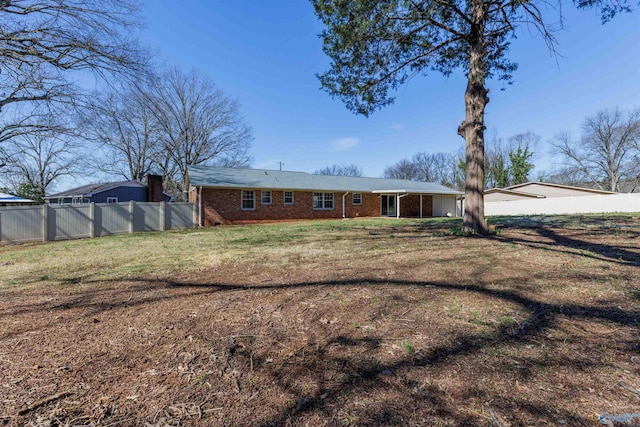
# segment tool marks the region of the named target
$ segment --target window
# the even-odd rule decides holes
[[[242,210],[254,210],[255,208],[255,192],[252,190],[243,190],[242,193]]]
[[[272,192],[270,191],[262,191],[261,194],[261,204],[266,205],[268,205],[272,203]]]
[[[294,193],[291,191],[285,191],[284,194],[284,205],[293,205],[294,203]]]
[[[116,197],[107,197],[107,203],[116,203],[118,202],[118,198]]]
[[[313,193],[313,204],[314,210],[329,210],[333,209],[334,205],[334,193]]]
[[[90,203],[89,199],[84,198],[81,196],[74,196],[71,203],[75,205],[78,204]]]
[[[362,194],[360,193],[353,193],[352,200],[352,204],[355,205],[361,205],[362,203]]]

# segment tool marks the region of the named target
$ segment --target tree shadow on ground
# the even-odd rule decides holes
[[[542,215],[520,216],[494,216],[488,217],[488,222],[498,226],[524,228],[556,227],[561,228],[582,228],[587,227],[614,231],[617,230],[624,230],[636,235],[638,235],[637,229],[640,224],[638,216],[633,214],[584,214],[582,215]]]
[[[252,424],[260,426],[302,425],[310,418],[318,416],[330,425],[404,425],[408,411],[420,413],[425,426],[443,420],[457,425],[500,424],[477,414],[462,412],[446,392],[436,385],[417,381],[408,374],[417,369],[450,369],[459,359],[473,357],[485,351],[503,348],[512,345],[528,345],[541,339],[562,320],[583,320],[610,324],[640,330],[640,311],[622,308],[613,304],[607,306],[557,302],[546,302],[513,290],[513,279],[505,279],[487,286],[480,284],[467,285],[451,281],[421,281],[365,277],[290,283],[279,282],[265,284],[206,281],[127,279],[132,285],[128,289],[98,287],[60,301],[20,305],[0,313],[5,318],[21,314],[62,313],[74,311],[74,315],[90,317],[109,311],[148,305],[165,300],[177,301],[182,298],[205,297],[235,292],[250,293],[257,299],[265,292],[326,287],[344,288],[359,287],[373,288],[380,287],[418,288],[429,291],[447,291],[486,297],[517,306],[528,314],[516,324],[508,322],[499,323],[488,333],[460,333],[447,344],[437,345],[386,363],[367,357],[368,352],[385,342],[382,336],[354,337],[342,333],[327,337],[317,344],[316,350],[304,357],[294,354],[291,360],[275,365],[259,355],[253,355],[250,364],[258,373],[267,375],[279,389],[295,397],[289,404]],[[548,242],[522,237],[491,237],[502,241],[594,258],[633,267],[640,265],[637,253],[633,250],[581,240],[578,233],[568,237],[544,228],[534,230]],[[558,411],[552,402],[543,403],[519,400],[500,399],[491,403],[491,408],[501,415],[517,413],[525,414],[525,419],[569,425],[593,425],[591,415]],[[363,405],[345,410],[337,407],[345,395],[365,400],[368,395],[385,392],[397,397],[387,400],[380,398],[374,406]],[[552,361],[587,370],[589,362],[574,356]],[[306,377],[320,384],[316,390],[302,391],[295,380]],[[66,286],[93,282],[85,277],[81,281],[71,278],[60,284]],[[638,342],[629,341],[629,351],[637,352]],[[236,352],[233,357],[249,357],[249,352]],[[46,327],[54,327],[55,321],[48,321]],[[95,283],[106,284],[110,282],[96,279]],[[483,396],[470,396],[481,401]],[[357,350],[355,354],[344,349]],[[338,380],[327,375],[340,376]]]
[[[255,285],[250,283],[231,284],[212,282],[197,283],[188,281],[139,281],[139,288],[129,288],[119,294],[113,288],[109,293],[109,302],[93,299],[89,293],[61,303],[30,308],[40,311],[61,312],[72,310],[83,310],[85,316],[95,316],[101,312],[149,304],[166,299],[173,300],[198,296],[210,296],[231,292],[254,293],[256,299],[263,292],[323,287],[347,288],[358,287],[374,288],[381,287],[419,288],[429,292],[444,290],[487,297],[519,306],[528,314],[516,324],[508,322],[499,324],[489,333],[472,333],[460,334],[449,344],[437,346],[411,354],[389,363],[378,362],[366,356],[367,352],[384,342],[384,338],[376,336],[355,337],[339,333],[320,342],[315,351],[305,357],[292,356],[294,360],[277,365],[268,363],[257,355],[250,362],[256,373],[267,374],[280,390],[296,397],[284,409],[252,424],[262,426],[300,425],[310,417],[320,417],[331,424],[380,425],[403,425],[407,418],[407,409],[420,414],[425,423],[446,420],[457,425],[477,425],[483,419],[481,415],[461,412],[445,391],[432,384],[415,382],[408,373],[421,368],[440,369],[454,366],[457,360],[477,355],[481,352],[511,345],[523,345],[533,343],[556,326],[559,319],[575,319],[611,323],[640,330],[640,311],[626,310],[616,306],[601,307],[582,304],[547,303],[501,287],[509,284],[509,280],[488,287],[436,281],[415,281],[369,278]],[[586,415],[558,412],[551,401],[546,406],[538,402],[517,402],[502,399],[493,403],[491,408],[500,414],[525,413],[525,419],[538,419],[550,423],[560,420],[571,425],[589,425],[591,418]],[[396,396],[387,402],[377,400],[374,406],[350,407],[346,412],[336,406],[346,395],[366,400],[371,393]],[[302,379],[307,377],[320,385],[314,392],[302,391],[292,378]],[[151,291],[146,295],[131,299],[131,295],[139,290]],[[157,294],[163,289],[178,290],[182,293]],[[341,376],[339,381],[327,381],[328,374]],[[576,358],[562,362],[568,365],[580,363]],[[357,349],[355,356],[340,349]]]
[[[338,355],[330,356],[329,348],[335,345],[343,347],[359,347],[363,353],[383,340],[379,337],[370,337],[358,339],[342,335],[334,336],[321,345],[316,356],[296,361],[296,366],[293,373],[285,366],[268,368],[273,381],[277,382],[281,389],[298,396],[289,406],[278,415],[265,420],[258,425],[263,426],[296,425],[303,422],[310,414],[329,411],[331,417],[336,417],[336,411],[329,408],[331,402],[339,401],[341,396],[347,395],[363,397],[379,388],[398,387],[398,380],[389,381],[388,379],[420,367],[438,368],[449,364],[458,358],[475,355],[484,350],[514,344],[524,344],[534,341],[556,325],[559,318],[609,322],[626,327],[640,328],[640,312],[621,309],[617,307],[597,307],[575,304],[550,304],[526,297],[512,291],[487,288],[475,285],[467,286],[452,283],[365,279],[361,280],[345,280],[260,286],[240,285],[241,289],[256,290],[291,289],[322,286],[350,287],[357,286],[373,287],[378,286],[425,287],[478,294],[516,304],[528,311],[528,317],[515,326],[510,323],[500,324],[491,333],[469,334],[457,336],[453,344],[438,346],[425,352],[411,355],[392,363],[373,363],[365,357],[354,359]],[[415,390],[418,385],[411,386],[406,384],[401,387],[401,393],[411,392],[404,403],[417,408],[422,404],[430,408],[423,416],[450,420],[459,425],[476,425],[478,417],[459,413],[454,402],[449,401],[441,390],[431,388]],[[530,417],[551,422],[563,420],[573,425],[590,425],[590,417],[555,411],[551,401],[548,406],[532,403],[512,403],[506,402],[496,402],[495,408],[505,415],[513,411],[528,412]],[[379,405],[375,408],[363,409],[349,416],[359,420],[358,425],[402,425],[407,410],[394,410],[395,401],[388,407]],[[340,383],[322,387],[314,393],[302,393],[291,384],[290,377],[303,377],[302,371],[320,382],[332,369],[341,373]],[[173,282],[172,286],[180,287],[209,288],[213,292],[222,292],[239,287],[215,283],[202,284]],[[577,363],[567,359],[566,364]]]
[[[507,243],[521,244],[535,248],[545,247],[547,250],[583,256],[595,259],[603,259],[607,261],[625,265],[636,266],[640,266],[640,248],[628,246],[614,246],[606,244],[591,242],[587,240],[582,240],[576,237],[583,236],[587,238],[595,236],[606,232],[593,230],[582,230],[574,232],[571,236],[559,233],[553,229],[549,228],[531,229],[538,235],[546,239],[546,242],[539,239],[528,239],[523,236],[519,237],[507,236],[491,236],[488,238],[494,238]],[[635,248],[638,252],[631,250]]]

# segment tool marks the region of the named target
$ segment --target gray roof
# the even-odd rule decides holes
[[[45,199],[72,197],[90,197],[94,194],[109,190],[120,186],[135,187],[146,187],[143,183],[133,180],[135,181],[124,181],[107,183],[97,184],[90,184],[78,187],[45,197]]]
[[[609,191],[598,189],[593,187],[573,186],[561,184],[552,183],[548,182],[541,182],[530,181],[528,182],[505,187],[505,189],[508,190],[527,192],[521,188],[525,187],[526,190],[526,187],[532,185],[536,185],[566,189],[580,191],[595,193],[600,194],[617,194],[617,193]]]
[[[372,192],[415,193],[432,194],[463,195],[463,193],[435,183],[419,182],[407,180],[321,175],[298,172],[256,169],[226,168],[197,165],[188,167],[190,185],[194,187],[236,188],[253,189],[266,189],[300,191]]]

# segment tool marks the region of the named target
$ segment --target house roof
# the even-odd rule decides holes
[[[511,190],[507,188],[493,188],[484,191],[484,194],[491,194],[495,193],[508,194],[525,197],[536,198],[546,198],[546,196],[522,191]]]
[[[519,184],[507,187],[505,187],[505,190],[512,190],[523,189],[521,188],[533,185],[545,186],[557,188],[561,188],[571,190],[588,192],[598,194],[618,194],[614,192],[590,188],[579,187],[545,182],[528,182]]]
[[[90,184],[67,190],[62,192],[47,196],[43,199],[74,197],[90,197],[94,195],[117,187],[146,187],[146,185],[138,181],[132,180],[134,181],[124,181],[107,183],[97,184]]]
[[[640,179],[621,179],[619,182],[619,193],[637,193],[640,189]],[[601,182],[599,186],[597,183],[591,182],[577,182],[573,185],[580,188],[600,190],[603,186],[606,187],[606,183]]]
[[[36,203],[32,200],[23,198],[9,194],[4,193],[0,193],[0,203]]]
[[[463,193],[435,183],[419,182],[406,180],[375,178],[322,175],[297,172],[256,169],[226,168],[197,165],[189,167],[188,171],[191,187],[199,187],[261,189],[295,190],[302,191],[370,192],[411,193],[454,195],[463,195]]]

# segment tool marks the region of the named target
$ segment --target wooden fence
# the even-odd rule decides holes
[[[0,242],[4,243],[59,240],[99,237],[108,235],[176,229],[193,228],[196,224],[196,204],[176,202],[167,203],[131,202],[96,204],[23,206],[8,206],[0,207]]]

